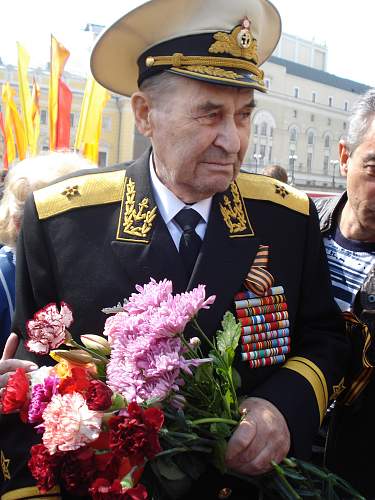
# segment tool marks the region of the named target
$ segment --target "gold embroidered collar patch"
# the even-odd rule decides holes
[[[145,197],[141,200],[137,202],[136,186],[134,181],[126,177],[124,185],[124,192],[120,214],[117,235],[117,240],[145,243],[149,243],[147,236],[151,229],[157,213],[157,207],[155,206],[150,210],[150,200]]]
[[[230,186],[230,195],[226,194],[223,197],[223,201],[220,205],[220,210],[225,223],[229,230],[229,237],[243,237],[254,236],[254,232],[249,221],[245,207],[238,187],[236,183],[232,182]]]
[[[10,480],[11,478],[11,476],[9,470],[10,463],[10,459],[5,458],[5,456],[2,450],[1,449],[0,455],[1,467],[4,480]]]

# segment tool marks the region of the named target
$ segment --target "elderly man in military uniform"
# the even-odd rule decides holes
[[[276,337],[279,347],[251,352],[239,345],[236,366],[243,380],[241,389],[247,414],[228,443],[226,458],[228,468],[242,474],[257,475],[271,470],[271,461],[280,461],[289,453],[302,458],[309,458],[312,439],[326,411],[333,386],[341,380],[348,351],[338,312],[331,295],[328,273],[315,208],[304,194],[266,176],[239,173],[249,140],[254,91],[266,92],[261,65],[270,55],[278,42],[281,28],[279,14],[268,0],[206,0],[152,0],[124,16],[100,36],[92,53],[91,66],[94,77],[107,89],[130,98],[138,131],[150,139],[152,147],[134,162],[70,177],[35,193],[27,205],[17,256],[18,290],[14,327],[22,339],[16,356],[39,363],[48,361],[34,358],[23,347],[26,320],[47,303],[64,301],[72,307],[76,319],[70,331],[76,337],[84,333],[101,333],[106,318],[101,309],[119,303],[134,291],[134,285],[165,278],[172,279],[175,293],[190,289],[203,282],[209,295],[216,294],[216,302],[198,318],[202,327],[210,336],[215,332],[226,310],[244,309],[248,318],[242,318],[243,345],[261,339],[268,345]],[[32,479],[16,471],[14,452],[5,439],[1,451],[9,463],[9,477],[4,487],[15,498],[24,498],[22,487],[32,487]],[[228,483],[226,477],[199,481],[198,497],[215,498]],[[249,489],[237,480],[230,487],[234,498],[249,498]],[[251,307],[252,302],[271,306],[270,315],[256,317]]]

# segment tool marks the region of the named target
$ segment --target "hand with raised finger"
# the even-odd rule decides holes
[[[273,404],[266,400],[259,398],[247,398],[240,407],[245,413],[243,419],[229,441],[226,454],[226,463],[229,468],[241,473],[251,475],[259,475],[267,472],[272,469],[271,461],[279,462],[285,458],[290,448],[290,435],[288,427],[284,417],[278,409]]]
[[[15,372],[17,368],[24,368],[26,372],[33,371],[39,368],[35,363],[28,361],[17,359],[13,359],[17,349],[19,341],[18,337],[15,333],[11,333],[7,340],[0,363],[0,389],[5,387],[7,381],[10,375],[11,375]]]

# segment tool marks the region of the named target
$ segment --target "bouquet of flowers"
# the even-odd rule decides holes
[[[73,496],[90,496],[94,499],[115,499],[178,498],[186,493],[194,480],[198,479],[209,462],[224,474],[226,444],[242,417],[237,391],[240,384],[239,376],[233,366],[235,351],[241,335],[241,328],[231,313],[227,312],[222,320],[222,329],[210,340],[200,328],[196,319],[198,312],[209,307],[215,300],[214,296],[206,298],[205,287],[201,285],[189,292],[173,295],[171,281],[152,281],[137,290],[123,305],[110,309],[103,337],[87,334],[80,337],[82,344],[75,342],[68,330],[74,317],[68,304],[48,304],[28,321],[26,347],[32,352],[51,355],[57,364],[27,374],[20,368],[10,377],[1,397],[2,413],[18,412],[22,421],[30,423],[41,436],[41,443],[31,447],[29,468],[41,492],[46,492],[58,483]],[[242,477],[276,498],[302,498],[304,492],[315,498],[341,498],[336,491],[343,492],[353,498],[361,498],[347,483],[324,470],[294,459],[286,459],[282,465],[274,464],[274,472],[258,478]],[[197,336],[186,340],[183,333],[189,321],[196,327]]]

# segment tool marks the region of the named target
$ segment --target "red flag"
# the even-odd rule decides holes
[[[68,86],[60,79],[58,89],[58,114],[56,126],[56,149],[69,149],[70,143],[70,118],[72,99],[72,93]]]
[[[3,160],[4,170],[8,170],[8,163],[7,148],[5,131],[4,127],[3,116],[1,110],[0,112],[0,129],[3,136]]]

